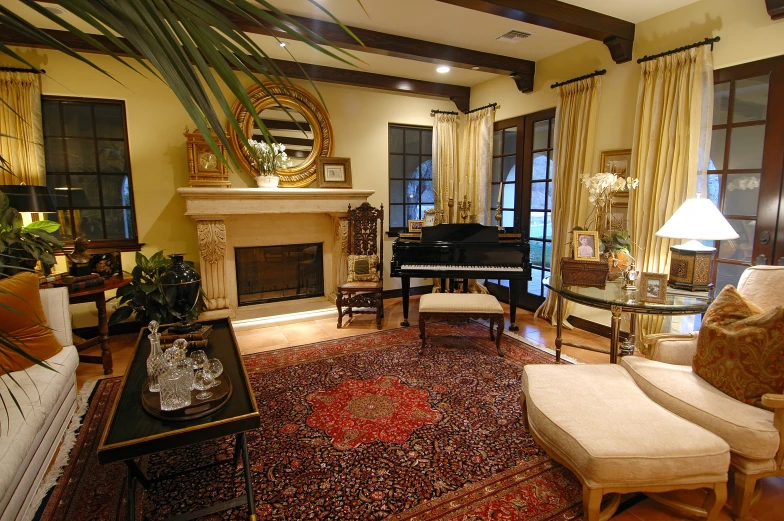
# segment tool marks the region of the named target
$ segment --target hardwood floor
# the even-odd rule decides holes
[[[374,315],[357,315],[349,322],[345,316],[343,328],[337,329],[336,318],[313,320],[290,324],[237,331],[236,336],[243,354],[279,349],[326,340],[376,332]],[[784,510],[784,478],[773,477],[762,480],[763,494],[759,501],[752,509],[747,521],[781,521]],[[532,313],[518,310],[517,323],[520,329],[517,333],[528,344],[554,350],[555,327],[541,319],[534,318]],[[651,499],[646,499],[612,518],[619,521],[668,521],[688,519],[671,511]],[[131,358],[137,334],[112,336],[113,373],[105,377],[122,376]],[[610,340],[584,331],[576,330],[564,330],[563,336],[566,341],[607,349]],[[609,363],[609,355],[567,346],[563,346],[562,355],[580,363]],[[398,327],[403,315],[402,299],[385,299],[385,317],[382,323],[382,329],[393,329]],[[77,380],[79,388],[87,381],[103,378],[102,367],[96,364],[80,364],[77,370]],[[413,328],[418,322],[418,297],[411,297],[409,320]],[[678,495],[687,498],[694,504],[699,504],[701,500],[699,490]],[[720,521],[732,521],[726,508],[719,517]],[[506,326],[508,326],[508,306],[504,305],[506,316]]]

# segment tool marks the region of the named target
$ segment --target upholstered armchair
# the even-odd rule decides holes
[[[384,315],[383,300],[383,243],[384,213],[383,204],[378,210],[366,202],[355,208],[348,207],[347,230],[348,277],[346,282],[338,286],[336,301],[338,316],[337,327],[341,329],[344,313],[353,318],[353,314],[376,314],[376,328],[381,329]]]
[[[730,474],[734,479],[731,503],[733,515],[738,519],[745,518],[752,503],[760,494],[759,479],[770,476],[784,476],[784,394],[764,394],[762,404],[768,410],[743,403],[720,391],[694,373],[691,366],[697,345],[697,333],[690,335],[657,335],[645,340],[650,343],[646,358],[632,356],[623,358],[622,364],[649,397],[670,411],[718,435],[731,446]],[[784,267],[756,266],[744,270],[738,285],[738,293],[765,311],[784,304]]]

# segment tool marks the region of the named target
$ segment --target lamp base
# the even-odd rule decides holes
[[[688,244],[670,247],[671,259],[668,286],[689,291],[707,291],[710,287],[711,264],[715,248],[707,247],[696,241],[690,241]]]

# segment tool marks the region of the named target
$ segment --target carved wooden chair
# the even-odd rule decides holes
[[[351,318],[355,314],[375,314],[377,328],[381,330],[381,323],[384,316],[383,301],[383,241],[384,215],[383,204],[378,210],[365,201],[357,208],[348,207],[347,231],[348,277],[346,282],[338,286],[336,302],[338,313],[337,327],[341,329],[344,313]]]

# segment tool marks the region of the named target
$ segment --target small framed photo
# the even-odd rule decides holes
[[[350,158],[324,157],[317,157],[318,186],[324,188],[352,188],[351,167]]]
[[[424,219],[419,219],[417,220],[408,220],[408,231],[414,233],[420,233],[424,225]]]
[[[599,261],[599,239],[597,231],[575,230],[573,233],[573,258],[576,260]]]
[[[426,227],[434,226],[440,223],[440,215],[438,211],[434,209],[429,209],[424,212],[423,226]]]
[[[644,272],[640,274],[639,285],[639,300],[643,302],[658,303],[662,304],[666,303],[666,296],[668,275],[664,274],[648,272]]]

